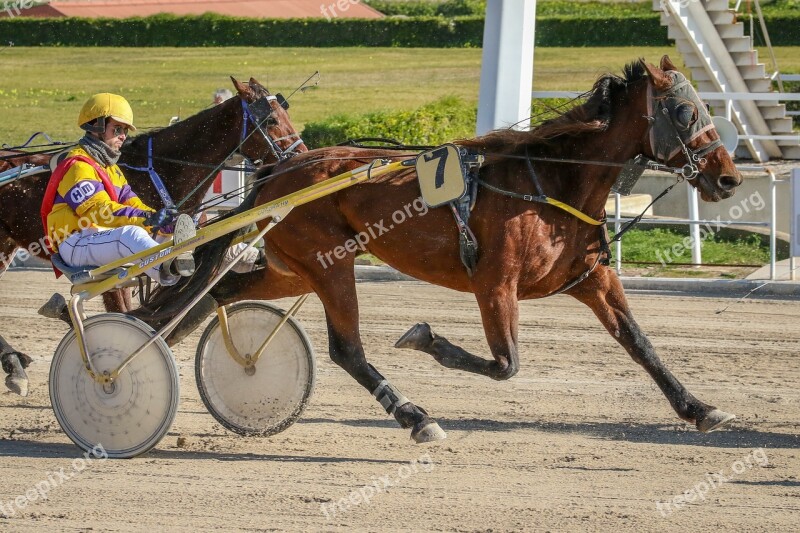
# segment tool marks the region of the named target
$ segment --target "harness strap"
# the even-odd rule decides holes
[[[153,165],[153,138],[148,136],[147,167],[136,167],[125,164],[120,164],[120,166],[136,171],[143,172],[147,172],[152,182],[163,202],[165,207],[174,207],[175,204],[171,197],[162,180]]]
[[[654,199],[648,205],[640,214],[626,224],[626,226],[618,232],[615,236],[609,243],[610,244],[621,240],[622,236],[631,229],[634,225],[639,223],[649,208],[668,193],[680,182],[677,181],[668,187],[663,191]]]
[[[40,210],[40,214],[45,235],[45,243],[48,249],[52,253],[56,253],[55,243],[51,242],[49,235],[50,235],[47,219],[54,206],[56,197],[58,193],[58,187],[69,169],[77,162],[82,162],[91,166],[95,171],[110,199],[114,202],[118,202],[118,195],[114,186],[110,178],[103,168],[91,158],[79,155],[64,160],[59,164],[51,175],[48,182],[42,204]],[[58,279],[62,274],[60,270],[53,266],[54,273]]]
[[[529,149],[526,144],[525,151],[525,156],[526,164],[528,168],[529,172],[537,193],[541,197],[546,197],[541,186],[537,175],[535,171],[531,160],[529,156]]]
[[[602,257],[605,255],[603,249],[601,252],[597,254],[596,260],[590,268],[580,276],[558,290],[547,295],[546,297],[553,296],[563,293],[586,280],[593,272],[601,262]]]
[[[514,198],[537,203],[548,204],[563,210],[583,221],[592,225],[599,226],[605,223],[603,220],[597,220],[574,208],[562,202],[548,197],[544,195],[534,195],[522,194],[512,191],[508,191],[494,186],[476,177],[476,181],[482,186],[494,192]]]
[[[459,242],[460,258],[467,271],[468,275],[472,277],[475,271],[477,265],[478,253],[478,248],[477,239],[468,224],[468,221],[459,214],[459,209],[465,209],[466,216],[468,217],[469,213],[468,205],[470,200],[466,198],[466,202],[460,203],[457,207],[455,202],[450,202],[449,204],[459,231]]]

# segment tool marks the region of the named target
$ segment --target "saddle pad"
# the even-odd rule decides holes
[[[462,198],[466,193],[467,189],[465,172],[458,147],[452,144],[446,144],[420,154],[416,159],[416,170],[423,200],[429,207],[434,208]]]

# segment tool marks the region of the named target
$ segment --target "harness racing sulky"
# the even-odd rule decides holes
[[[213,208],[219,200],[203,203],[204,194],[219,170],[228,168],[225,164],[233,154],[238,154],[253,162],[274,163],[307,149],[288,117],[288,103],[281,94],[273,95],[252,77],[246,84],[231,77],[237,96],[166,128],[159,128],[131,139],[125,144],[120,161],[133,188],[147,205],[167,207],[177,206],[173,198],[181,199],[179,206],[182,210],[196,212],[204,208]],[[6,258],[0,267],[0,277],[20,248],[49,261],[44,230],[37,216],[52,172],[65,154],[65,146],[73,143],[54,142],[45,135],[49,143],[30,146],[36,135],[23,145],[0,150],[0,198],[3,208],[0,218],[0,257]],[[33,360],[4,341],[0,345],[0,359],[7,374],[6,383],[12,391],[25,395],[28,388],[25,369]],[[132,305],[129,288],[112,290],[102,294],[106,310],[113,312],[128,312]],[[70,322],[63,297],[57,293],[39,312],[44,315]],[[160,176],[170,176],[165,182]]]
[[[331,358],[374,396],[418,444],[444,439],[445,433],[427,411],[411,402],[367,360],[361,341],[354,259],[367,251],[398,270],[423,281],[475,295],[492,358],[484,358],[454,345],[424,322],[414,326],[397,341],[396,347],[426,352],[443,366],[506,381],[518,372],[518,301],[565,293],[589,306],[601,323],[656,382],[679,417],[705,432],[718,430],[735,417],[694,397],[658,358],[653,347],[632,316],[620,281],[608,264],[611,257],[604,208],[610,190],[628,190],[646,168],[666,172],[693,185],[706,202],[730,198],[742,179],[721,141],[708,112],[691,85],[664,56],[659,68],[640,60],[625,66],[623,76],[605,75],[597,80],[583,103],[527,131],[505,130],[424,150],[338,146],[307,151],[259,168],[254,175],[254,188],[239,208],[200,227],[192,238],[181,242],[170,240],[148,250],[92,269],[70,269],[53,256],[53,264],[69,275],[73,285],[67,313],[73,326],[56,349],[50,371],[50,397],[57,420],[70,439],[87,452],[100,442],[111,457],[132,457],[148,451],[167,434],[179,406],[178,370],[166,339],[209,293],[219,306],[196,351],[196,378],[202,400],[216,419],[236,433],[268,435],[285,429],[299,417],[313,390],[315,368],[312,347],[295,316],[310,292],[316,293],[325,309]],[[86,316],[83,302],[132,284],[147,270],[187,252],[193,252],[197,270],[174,285],[157,287],[137,311]],[[238,241],[253,246],[263,239],[268,252],[266,268],[243,274],[229,274],[235,263],[221,264],[222,252]],[[259,301],[300,296],[287,312]],[[392,217],[417,201],[428,207],[420,216]],[[369,230],[391,219],[394,223],[377,233]]]

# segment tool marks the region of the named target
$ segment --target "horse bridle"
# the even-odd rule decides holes
[[[240,98],[243,115],[242,127],[239,144],[232,154],[241,151],[242,146],[255,131],[261,133],[271,152],[278,162],[288,159],[296,154],[295,149],[304,142],[299,134],[295,133],[274,139],[261,127],[271,119],[273,111],[271,101],[277,101],[284,109],[288,109],[288,103],[280,94],[274,95],[267,94],[259,98],[250,104],[244,98]],[[154,156],[152,137],[148,137],[147,167],[139,167],[123,164],[121,166],[137,171],[146,172],[166,207],[172,207],[176,205],[163,182],[154,167],[154,159],[183,164],[188,162],[167,158]],[[297,136],[297,140],[284,150],[280,147],[279,142]],[[197,188],[208,180],[211,176],[215,176],[220,166],[219,164],[190,194],[194,193]],[[255,130],[248,134],[248,126],[251,122]],[[182,204],[184,199],[178,205]]]
[[[689,148],[690,143],[704,133],[715,128],[710,115],[688,79],[678,71],[668,71],[674,83],[668,90],[656,93],[653,84],[649,85],[647,102],[648,112],[647,119],[650,125],[648,132],[650,146],[654,159],[666,165],[676,155],[682,152],[687,162],[682,168],[681,176],[689,182],[701,175],[698,166],[706,162],[703,156],[723,145],[719,137],[696,149]],[[698,117],[693,121],[695,110]]]
[[[272,118],[273,110],[270,102],[277,101],[282,108],[288,109],[289,105],[280,93],[275,95],[264,95],[252,103],[248,103],[245,99],[241,98],[243,119],[239,150],[248,137],[248,125],[251,124],[260,133],[267,144],[271,153],[279,163],[296,155],[295,149],[304,143],[298,132],[274,139],[262,127]],[[293,138],[298,138],[288,148],[282,149],[278,143]]]

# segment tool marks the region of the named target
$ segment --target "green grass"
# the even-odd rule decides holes
[[[164,126],[172,115],[189,116],[207,106],[215,89],[230,86],[230,74],[245,80],[253,76],[272,90],[287,94],[315,70],[322,72],[319,89],[293,96],[290,114],[296,127],[340,113],[348,114],[390,110],[410,110],[447,96],[455,96],[469,103],[477,102],[480,71],[481,51],[477,49],[448,49],[350,48],[334,49],[280,48],[8,48],[0,52],[0,142],[12,144],[21,142],[34,131],[45,130],[58,138],[71,139],[81,135],[75,121],[81,105],[91,94],[104,91],[117,92],[127,97],[133,105],[137,126]],[[534,88],[538,90],[588,90],[598,75],[608,71],[619,72],[625,63],[642,56],[654,62],[664,53],[679,56],[673,48],[605,48],[601,49],[538,48],[536,52]]]
[[[691,248],[686,248],[682,245],[686,235],[663,229],[639,230],[633,229],[623,237],[622,262],[642,262],[691,263]],[[703,263],[711,265],[716,264],[757,265],[766,264],[769,260],[769,249],[761,245],[761,238],[757,235],[751,235],[741,240],[724,240],[715,235],[714,237],[701,241]],[[678,245],[677,252],[672,248]]]

